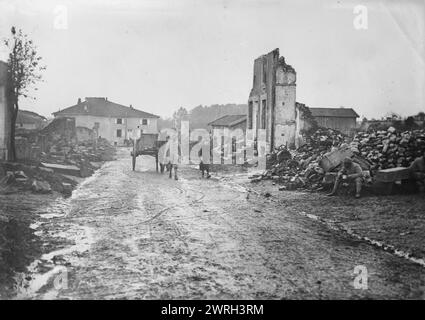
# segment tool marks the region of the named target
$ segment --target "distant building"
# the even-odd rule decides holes
[[[18,113],[16,123],[16,129],[36,130],[44,128],[47,124],[47,120],[45,117],[38,114],[34,112],[23,110],[19,110]]]
[[[352,129],[356,128],[357,118],[360,116],[351,108],[317,108],[309,107],[312,115],[315,119],[320,127],[331,128],[342,132],[348,134]]]
[[[4,61],[0,61],[0,160],[8,160],[9,149],[11,129],[8,113],[8,108],[7,103],[8,103],[6,95],[7,89],[7,65]]]
[[[243,131],[245,135],[247,120],[247,116],[245,115],[228,115],[221,117],[207,124],[212,129],[222,129],[227,128],[231,130],[234,130],[239,128],[243,130]]]
[[[107,98],[99,97],[87,97],[84,102],[79,98],[77,104],[60,111],[53,113],[55,118],[62,117],[70,117],[75,119],[77,127],[85,127],[94,130],[98,136],[106,139],[116,145],[123,145],[125,140],[132,138],[136,131],[140,130],[144,133],[158,133],[157,123],[159,116],[135,109],[131,106],[129,107],[109,101]]]
[[[425,120],[425,113],[423,112],[418,113],[417,115],[413,116],[413,117],[416,122],[421,122],[422,124]]]

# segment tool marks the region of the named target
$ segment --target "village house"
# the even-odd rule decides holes
[[[242,130],[245,136],[247,117],[246,115],[226,115],[224,116],[219,118],[209,123],[208,124],[208,125],[211,130],[218,129],[224,129],[226,128],[230,130],[241,129],[243,129]]]
[[[423,125],[425,122],[425,112],[419,112],[417,115],[413,116],[414,120],[415,120],[416,124],[421,125]]]
[[[10,125],[8,122],[8,110],[6,94],[7,80],[7,65],[4,61],[0,61],[0,160],[8,160],[8,151],[10,138]]]
[[[107,98],[99,97],[87,97],[84,102],[79,98],[77,104],[54,113],[55,118],[66,117],[75,118],[76,123],[76,127],[84,127],[94,131],[97,137],[105,138],[114,145],[124,145],[125,141],[133,137],[139,129],[144,133],[158,133],[158,129],[157,124],[159,116],[135,109],[130,105],[129,107],[109,101]]]
[[[312,115],[315,119],[319,127],[329,128],[337,130],[348,135],[356,128],[357,124],[357,118],[360,116],[351,108],[319,108],[309,107]]]
[[[47,125],[47,120],[45,117],[38,114],[34,112],[23,110],[19,110],[18,113],[17,117],[16,124],[15,123],[17,129],[33,130],[37,130],[41,129]]]

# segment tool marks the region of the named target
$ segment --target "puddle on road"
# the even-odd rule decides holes
[[[59,198],[50,205],[38,211],[39,220],[31,224],[30,228],[34,230],[35,235],[42,237],[44,233],[43,226],[46,224],[54,224],[53,228],[48,228],[54,230],[53,237],[73,242],[73,244],[60,249],[43,254],[39,259],[35,260],[27,267],[27,272],[15,274],[16,290],[16,299],[29,299],[37,297],[39,291],[61,273],[62,274],[67,271],[66,266],[60,263],[74,265],[79,261],[77,256],[89,250],[94,241],[93,229],[87,226],[79,225],[74,222],[69,220],[69,216],[72,211],[74,201],[92,196],[84,187],[93,182],[101,173],[99,169],[94,175],[82,182],[69,199]],[[43,298],[54,298],[56,290],[52,289],[43,295]],[[59,262],[54,260],[58,258]]]

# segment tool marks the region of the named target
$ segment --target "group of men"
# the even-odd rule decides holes
[[[160,161],[160,169],[162,174],[165,168],[169,174],[169,178],[173,178],[173,171],[174,173],[174,179],[178,180],[177,172],[178,170],[178,165],[180,158],[179,153],[180,155],[180,148],[176,142],[171,141],[169,136],[166,137],[167,145],[163,148],[161,148],[158,157]],[[201,172],[202,178],[206,177],[208,179],[211,177],[210,172],[210,164],[204,163],[202,155],[202,149],[198,153],[200,162],[199,165],[199,169]]]
[[[165,167],[168,173],[169,171],[169,178],[172,178],[172,173],[174,170],[174,180],[178,180],[177,172],[178,168],[178,166],[175,162],[174,164],[170,161],[169,160],[167,164],[160,164],[161,166],[161,173],[165,172],[164,171]],[[202,177],[202,178],[206,177],[208,179],[211,177],[209,164],[204,164],[202,160],[201,160],[199,164],[199,170],[201,171]]]
[[[360,199],[362,186],[364,182],[364,178],[363,171],[360,165],[356,163],[350,158],[346,158],[343,162],[342,169],[338,172],[332,191],[327,196],[332,196],[336,194],[341,182],[354,183],[356,191],[355,197]],[[420,192],[425,192],[425,150],[422,151],[422,156],[418,157],[410,166],[409,169],[411,178],[415,181],[418,187]]]

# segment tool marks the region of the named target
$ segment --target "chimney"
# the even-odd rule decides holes
[[[81,102],[81,98],[78,98],[78,100],[77,104],[80,104]]]
[[[105,97],[105,100],[108,101],[108,99],[109,98]]]
[[[130,104],[130,109],[133,109],[132,104]]]

